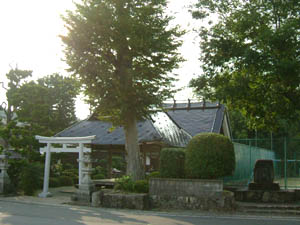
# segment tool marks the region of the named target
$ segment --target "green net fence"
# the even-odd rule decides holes
[[[296,189],[300,189],[300,139],[291,139],[283,138],[281,139],[250,139],[234,140],[234,144],[236,160],[236,168],[233,175],[229,177],[224,178],[225,185],[233,185],[246,186],[253,181],[253,172],[256,161],[260,159],[270,159],[274,161],[275,182],[279,182],[281,189],[287,189],[291,188]]]

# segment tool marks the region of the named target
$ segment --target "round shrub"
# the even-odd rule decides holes
[[[210,179],[214,179],[219,178],[230,175],[234,172],[235,166],[235,157],[234,148],[232,142],[226,137],[222,135],[213,133],[203,133],[197,135],[193,137],[187,146],[186,153],[186,160],[185,164],[187,177],[191,178]]]
[[[149,191],[149,184],[147,180],[137,180],[134,184],[134,191],[138,193],[148,193]]]
[[[60,186],[72,186],[73,184],[73,178],[69,176],[61,176],[57,179],[59,179],[59,182]]]
[[[160,154],[160,169],[159,174],[160,172],[160,177],[165,178],[184,178],[185,174],[184,172],[185,158],[185,153],[183,149],[177,148],[166,148],[162,150]]]

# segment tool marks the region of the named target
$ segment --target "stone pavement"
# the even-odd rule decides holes
[[[231,212],[215,212],[196,210],[164,210],[164,213],[172,213],[186,215],[223,215],[231,216],[236,215],[265,215],[274,216],[278,215],[284,216],[284,213],[287,217],[292,215],[296,216],[300,216],[300,202],[299,202],[295,204],[268,204],[246,203],[238,203],[238,210]],[[41,198],[37,196],[16,196],[6,197],[0,196],[0,202],[13,202],[29,204],[35,204],[56,206],[60,206],[64,205],[71,204],[71,197],[73,193],[77,190],[75,187],[61,187],[57,188],[49,188],[50,193],[54,196],[47,198]],[[163,213],[162,211],[158,210],[151,210],[152,212]],[[41,189],[37,194],[41,192]]]
[[[49,188],[49,192],[53,194],[53,196],[51,197],[45,198],[41,198],[37,196],[16,196],[6,197],[0,196],[0,201],[18,202],[27,203],[37,204],[54,205],[58,205],[67,204],[71,202],[71,196],[74,192],[75,194],[76,188],[74,187],[61,187],[57,188]],[[37,194],[43,191],[41,189]]]

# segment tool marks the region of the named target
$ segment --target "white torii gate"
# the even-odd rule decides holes
[[[82,180],[83,158],[83,154],[86,152],[91,152],[91,149],[89,148],[84,147],[84,144],[90,144],[92,141],[96,136],[94,135],[95,136],[77,137],[51,137],[35,136],[36,139],[39,140],[39,143],[43,143],[47,144],[47,146],[42,148],[40,148],[40,152],[46,152],[45,162],[44,179],[43,188],[43,192],[39,194],[39,197],[43,197],[44,198],[52,196],[50,192],[48,191],[49,187],[50,164],[51,156],[51,152],[58,152],[56,153],[66,152],[79,153],[79,184],[80,186]],[[62,148],[60,148],[52,147],[52,144],[62,144]],[[79,146],[77,147],[68,147],[67,144],[75,144]]]

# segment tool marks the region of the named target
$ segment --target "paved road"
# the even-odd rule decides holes
[[[268,217],[240,216],[221,216],[190,213],[167,213],[144,211],[136,211],[96,208],[65,205],[48,205],[29,203],[24,203],[5,201],[0,201],[0,225],[7,225],[81,225],[85,224],[89,225],[104,224],[113,225],[118,224],[127,225],[151,225],[189,225],[193,224],[202,225],[300,225],[300,217],[278,217],[272,218]]]

